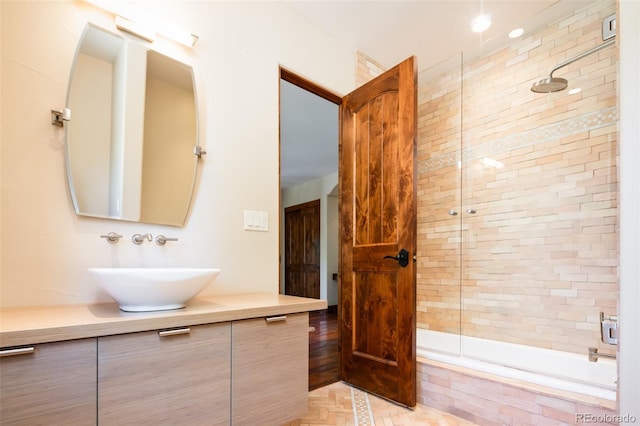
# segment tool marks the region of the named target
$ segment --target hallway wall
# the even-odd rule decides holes
[[[320,200],[320,248],[321,252],[320,267],[320,298],[328,301],[328,306],[337,305],[338,301],[338,295],[337,282],[332,280],[332,273],[337,273],[338,263],[338,208],[336,195],[331,195],[338,183],[338,174],[336,173],[282,191],[281,200],[282,211],[280,216],[281,244],[280,252],[284,254],[284,234],[285,230],[283,221],[285,208],[315,200]],[[280,263],[280,291],[284,294],[284,262]]]

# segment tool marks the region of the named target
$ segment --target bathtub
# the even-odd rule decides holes
[[[428,330],[417,329],[417,356],[507,378],[526,382],[612,401],[616,400],[617,369],[615,360],[602,358],[595,362],[589,362],[587,353],[579,354],[502,342]],[[616,351],[613,345],[611,352]]]

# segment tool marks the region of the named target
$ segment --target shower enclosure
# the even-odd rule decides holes
[[[616,361],[607,359],[589,362],[589,347],[596,347],[599,353],[614,354],[617,347],[601,342],[601,314],[616,319],[618,291],[617,128],[617,49],[614,42],[555,70],[553,77],[567,79],[567,89],[550,93],[532,93],[531,86],[556,66],[602,44],[602,20],[616,13],[616,1],[598,1],[492,50],[482,46],[475,51],[465,52],[419,75],[418,112],[418,356],[464,363],[477,361],[556,379],[586,387],[586,393],[615,400]]]

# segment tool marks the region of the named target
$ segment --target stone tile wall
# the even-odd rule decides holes
[[[386,69],[374,60],[366,55],[362,52],[357,52],[356,77],[356,87],[359,87],[376,77],[383,73]]]
[[[600,43],[602,18],[616,12],[614,1],[603,1],[533,33],[505,48],[469,61],[436,78],[419,78],[418,166],[418,327],[585,354],[588,346],[600,346],[599,311],[615,315],[618,291],[617,131],[616,86],[617,49],[614,45],[555,72],[554,76],[568,78],[571,88],[581,87],[581,93],[535,94],[528,89],[534,81],[546,77],[554,66]]]

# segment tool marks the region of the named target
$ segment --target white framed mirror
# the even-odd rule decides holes
[[[193,193],[199,155],[195,154],[198,143],[197,110],[193,68],[152,50],[145,45],[109,32],[89,23],[80,39],[71,73],[66,104],[71,111],[71,120],[66,123],[66,163],[70,194],[77,215],[176,226],[183,226],[186,220]]]

